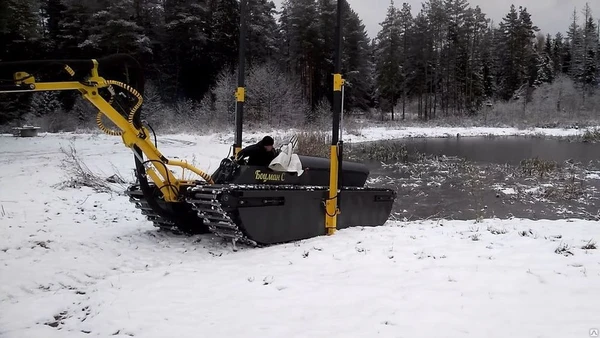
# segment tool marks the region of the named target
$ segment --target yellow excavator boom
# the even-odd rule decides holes
[[[27,65],[28,62],[0,63],[0,67],[15,67],[12,84],[7,84],[0,85],[0,93],[33,92],[64,91],[78,91],[82,96],[99,110],[96,120],[99,129],[108,135],[121,136],[123,143],[133,150],[136,146],[146,156],[146,160],[139,159],[143,164],[148,175],[160,190],[166,202],[179,202],[181,187],[188,181],[177,179],[167,166],[174,166],[189,170],[211,184],[213,183],[212,177],[199,169],[185,162],[167,159],[156,147],[151,141],[149,130],[142,126],[136,127],[134,121],[136,114],[143,102],[143,97],[138,91],[128,84],[118,81],[105,79],[99,75],[99,62],[94,59],[89,61],[92,66],[82,81],[67,81],[45,82],[37,81],[35,74],[30,74],[17,68],[21,65]],[[133,96],[137,101],[127,114],[127,118],[118,112],[111,104],[113,100],[114,92],[113,86],[119,87]],[[72,77],[76,73],[67,61],[61,61],[64,70]],[[106,127],[102,121],[103,117],[111,121],[119,130],[113,130]],[[112,94],[109,101],[99,94],[99,89],[106,89]],[[41,60],[36,63],[43,63]]]

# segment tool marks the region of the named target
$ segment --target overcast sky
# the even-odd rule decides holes
[[[565,33],[568,28],[574,8],[576,7],[581,23],[582,17],[582,9],[587,1],[592,9],[593,15],[596,20],[600,19],[600,0],[519,0],[518,2],[513,2],[516,7],[522,6],[527,8],[532,17],[534,24],[538,26],[544,34],[549,33],[553,35],[557,32]],[[366,27],[370,37],[374,38],[379,30],[379,23],[383,21],[385,17],[387,8],[390,4],[390,0],[347,0],[351,6],[359,15]],[[500,0],[469,0],[472,7],[479,5],[483,12],[497,25],[509,10],[511,2],[507,2]],[[403,2],[407,2],[411,5],[413,12],[415,16],[422,7],[422,0],[394,0],[396,7],[400,8]],[[273,0],[280,10],[282,0]]]

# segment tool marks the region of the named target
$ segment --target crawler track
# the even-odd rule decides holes
[[[238,242],[254,246],[257,246],[256,242],[248,238],[244,232],[240,228],[235,221],[237,217],[234,210],[225,211],[221,202],[222,195],[230,192],[230,190],[222,186],[199,186],[190,188],[189,196],[186,200],[193,208],[197,213],[199,218],[203,220],[208,227],[209,231],[218,236],[225,239],[231,240],[234,244]]]
[[[134,204],[136,208],[140,210],[142,215],[146,216],[147,219],[152,222],[154,226],[164,230],[177,232],[180,230],[178,225],[170,219],[166,219],[155,212],[150,206],[146,200],[142,192],[139,188],[139,186],[132,186],[124,193],[129,196],[129,201]]]

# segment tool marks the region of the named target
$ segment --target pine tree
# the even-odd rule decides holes
[[[41,42],[36,14],[37,7],[36,1],[30,0],[5,0],[0,2],[0,61],[5,61],[26,60],[31,58],[40,57],[43,50],[40,46]],[[0,95],[0,125],[7,123],[19,118],[28,111],[31,100],[31,93],[21,93],[23,94],[5,95]]]
[[[85,1],[69,0],[64,2],[64,6],[63,10],[60,14],[60,18],[57,29],[57,35],[53,43],[56,47],[56,52],[57,58],[72,58],[76,59],[97,57],[90,44],[90,48],[82,48],[81,43],[87,40],[92,29],[91,25],[92,17],[96,10],[96,8]],[[98,24],[103,25],[103,23]]]
[[[278,49],[277,45],[279,37],[277,33],[277,23],[275,19],[275,6],[273,2],[268,0],[248,0],[247,4],[248,12],[248,20],[247,45],[246,56],[250,67],[255,64],[261,64],[274,59],[278,57]]]
[[[410,58],[410,48],[409,44],[411,39],[411,35],[414,23],[411,11],[411,6],[407,3],[403,3],[402,7],[399,14],[400,35],[402,45],[401,48],[400,63],[402,66],[401,70],[402,88],[402,119],[406,119],[406,110],[409,78],[410,75],[409,70],[411,66],[409,62]]]
[[[538,86],[543,83],[550,83],[554,80],[555,76],[555,68],[553,58],[553,50],[552,37],[548,33],[544,38],[544,46],[542,51],[537,50],[536,53],[537,58],[535,68],[536,73],[534,86]]]
[[[551,53],[550,53],[554,67],[553,72],[557,75],[565,72],[566,59],[566,55],[567,51],[565,48],[563,35],[559,31],[555,36],[551,43]]]
[[[336,2],[333,0],[317,0],[318,20],[317,24],[319,36],[319,46],[317,50],[317,67],[320,71],[316,75],[316,81],[322,89],[322,97],[326,98],[328,102],[332,102],[333,96],[332,87],[333,89],[333,78],[331,75],[334,71],[334,64],[335,29],[337,10]],[[343,66],[348,57],[344,52],[342,55]],[[343,34],[347,34],[347,29],[344,24]],[[348,102],[348,97],[346,97],[344,102]],[[348,17],[347,12],[344,18]],[[349,88],[346,85],[345,89]]]
[[[105,9],[97,12],[92,16],[92,21],[87,23],[91,26],[90,33],[87,39],[78,45],[82,48],[88,48],[95,52],[102,54],[109,54],[124,53],[133,55],[137,57],[146,53],[151,53],[150,44],[150,40],[143,33],[143,29],[132,20],[134,13],[133,0],[121,0],[119,1],[111,1]]]
[[[581,80],[583,83],[584,99],[585,97],[585,91],[591,88],[595,88],[598,84],[598,80],[600,73],[598,68],[597,57],[599,52],[598,47],[598,43],[599,39],[598,34],[598,28],[593,17],[588,3],[585,8],[584,11],[586,19],[583,31],[583,70],[581,74]]]
[[[536,49],[535,44],[536,32],[540,30],[532,22],[531,17],[526,8],[520,7],[519,10],[519,24],[518,31],[519,53],[521,57],[520,72],[523,79],[522,83],[526,83],[530,86],[537,82],[538,66],[540,62],[539,54],[542,48]],[[530,94],[532,92],[528,90]]]
[[[320,91],[318,71],[319,42],[319,32],[318,21],[315,20],[318,16],[317,6],[314,0],[297,0],[293,1],[287,0],[283,3],[284,12],[281,17],[285,50],[286,64],[293,74],[299,76],[302,86],[303,97],[307,98],[312,108],[316,105],[320,97]]]
[[[485,32],[482,38],[481,47],[481,62],[482,94],[485,99],[490,100],[493,98],[496,91],[496,84],[495,80],[496,70],[494,54],[495,48],[494,48],[497,35],[495,30],[491,25]]]
[[[44,44],[48,51],[48,54],[57,56],[58,53],[56,43],[59,34],[61,15],[66,9],[66,7],[61,0],[42,0],[39,14],[43,27],[42,32],[44,40]]]
[[[579,83],[580,82],[584,67],[583,33],[578,23],[578,18],[576,8],[572,15],[572,21],[568,31],[567,35],[569,42],[569,60],[568,75],[575,81]]]
[[[377,47],[376,51],[377,69],[377,81],[379,88],[380,97],[388,103],[387,108],[391,110],[393,121],[394,117],[394,107],[399,99],[402,88],[402,65],[399,56],[401,55],[403,43],[401,36],[402,27],[399,14],[392,0],[388,9],[386,18],[381,24],[381,30],[377,36]]]
[[[436,58],[439,53],[435,53],[435,45],[433,37],[435,33],[432,28],[424,8],[417,15],[414,20],[413,32],[411,34],[411,46],[410,57],[414,60],[410,77],[411,80],[409,86],[412,89],[413,95],[418,101],[418,112],[419,118],[426,120],[435,116],[431,116],[428,109],[429,93],[433,91],[435,96],[438,78],[432,70],[435,69],[432,65],[441,63]]]
[[[0,60],[12,60],[27,59],[39,54],[38,45],[40,38],[36,13],[37,7],[37,1],[33,0],[3,0],[0,10]]]
[[[486,87],[487,75],[485,70],[488,65],[489,55],[485,51],[489,50],[488,21],[485,15],[477,5],[471,14],[473,23],[469,25],[472,29],[471,38],[468,44],[470,52],[469,58],[466,88],[467,103],[467,107],[471,113],[479,109],[483,104],[483,100],[486,95]]]
[[[344,56],[342,64],[342,71],[347,82],[345,89],[345,98],[344,108],[348,110],[356,109],[365,110],[369,108],[369,88],[371,87],[369,69],[369,39],[364,25],[356,13],[352,9],[348,7],[345,12],[344,18],[343,41],[342,45]]]
[[[498,87],[500,97],[506,100],[514,96],[516,90],[520,88],[522,84],[522,80],[519,67],[521,62],[519,50],[519,39],[518,32],[520,23],[517,10],[512,4],[509,13],[503,19],[499,26],[498,44],[496,51],[496,58],[499,62],[498,71]]]
[[[448,48],[448,44],[450,31],[450,17],[444,0],[429,0],[422,6],[422,20],[418,22],[423,26],[416,29],[423,40],[420,44],[423,48],[422,52],[425,58],[421,70],[422,79],[419,97],[420,102],[419,107],[419,112],[425,119],[437,117],[438,105],[446,116],[449,114],[451,97],[450,84],[451,63],[454,61],[450,55],[453,51]]]
[[[535,83],[537,75],[537,66],[539,62],[534,47],[535,32],[539,30],[532,22],[531,17],[526,8],[520,7],[518,13],[514,5],[512,5],[509,12],[500,24],[499,33],[500,33],[496,59],[500,62],[498,67],[499,71],[498,78],[500,97],[504,99],[516,98],[520,98],[522,94],[527,94],[525,100],[529,99],[531,90],[527,88]]]
[[[207,77],[214,78],[222,69],[226,69],[232,72],[236,69],[238,58],[239,29],[240,19],[239,5],[236,0],[212,0],[210,6],[210,14],[207,15],[210,21],[210,28],[206,31],[207,39],[204,53],[209,56],[202,59],[207,61],[206,67],[210,68],[210,72],[206,72]],[[251,57],[252,44],[247,43],[246,50],[250,50],[247,56],[248,61]],[[247,21],[251,18],[250,12],[247,15]],[[251,25],[247,22],[247,27]]]
[[[446,51],[447,58],[446,81],[450,104],[455,114],[461,114],[465,106],[464,101],[464,95],[466,87],[469,57],[469,39],[467,36],[472,29],[473,21],[468,18],[472,16],[472,12],[468,11],[468,4],[466,0],[446,0],[445,5],[448,22],[447,46]]]
[[[164,67],[165,71],[161,80],[164,84],[162,88],[163,99],[172,103],[181,97],[201,98],[211,85],[212,79],[206,76],[206,73],[213,74],[213,69],[206,69],[203,65],[210,64],[211,56],[206,53],[209,41],[210,15],[210,8],[207,1],[195,0],[165,0],[164,6],[165,16],[165,54]]]

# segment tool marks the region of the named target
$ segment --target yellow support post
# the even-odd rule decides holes
[[[330,152],[330,182],[328,198],[326,202],[326,213],[325,226],[328,235],[333,235],[337,229],[337,216],[339,215],[340,211],[338,207],[339,173],[339,156],[338,152],[339,130],[339,119],[340,113],[334,110],[333,131]],[[340,103],[342,86],[345,84],[341,74],[336,73],[333,80],[334,102],[334,106],[339,109]]]
[[[234,154],[233,155],[236,160],[237,156],[241,149],[242,125],[243,109],[243,105],[245,101],[245,88],[242,86],[238,86],[235,94],[236,98],[236,137],[235,143],[233,149]],[[243,80],[240,81],[243,82]]]
[[[340,119],[342,111],[342,88],[344,84],[344,80],[342,76],[342,65],[341,61],[342,43],[342,20],[343,0],[337,0],[336,34],[334,53],[333,95],[333,102],[332,129],[330,159],[330,181],[329,192],[326,204],[326,217],[325,222],[326,230],[328,235],[333,235],[337,229],[337,217],[340,212],[339,207],[339,173],[340,165],[339,161],[340,155],[339,153]]]
[[[339,212],[337,205],[338,185],[338,152],[337,145],[331,145],[330,152],[330,182],[329,193],[328,198],[326,202],[326,215],[325,224],[327,235],[333,235],[337,229],[337,216]]]

